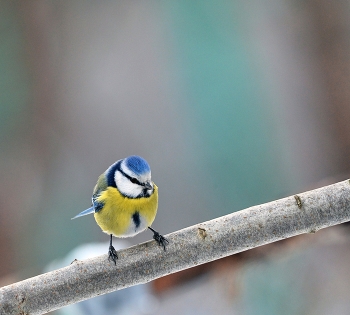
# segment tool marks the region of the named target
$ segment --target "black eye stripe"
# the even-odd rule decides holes
[[[133,183],[141,186],[145,186],[146,185],[142,183],[137,180],[137,179],[130,176],[123,171],[122,170],[120,167],[118,170],[121,174],[127,178]]]
[[[140,184],[138,180],[134,178],[130,178],[130,180],[131,182],[136,184]]]

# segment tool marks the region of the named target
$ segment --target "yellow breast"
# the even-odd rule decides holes
[[[98,202],[103,202],[104,206],[100,211],[95,213],[94,216],[97,223],[104,232],[119,237],[127,237],[136,235],[152,224],[156,216],[158,205],[158,188],[154,183],[154,192],[150,197],[144,198],[130,198],[123,196],[115,187],[109,187],[104,191],[101,194],[97,199]],[[135,216],[139,218],[138,224],[135,224]]]

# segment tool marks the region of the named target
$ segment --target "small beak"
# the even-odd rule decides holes
[[[148,190],[152,190],[153,188],[153,187],[151,183],[151,182],[148,181],[144,183],[145,188]]]

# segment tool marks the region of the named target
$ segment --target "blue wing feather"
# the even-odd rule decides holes
[[[83,211],[74,217],[71,219],[73,219],[83,216],[90,214],[95,212],[95,211],[94,207],[91,207]]]

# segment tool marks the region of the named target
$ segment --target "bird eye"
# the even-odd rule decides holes
[[[131,178],[130,181],[135,184],[138,184],[138,180],[135,178]]]

